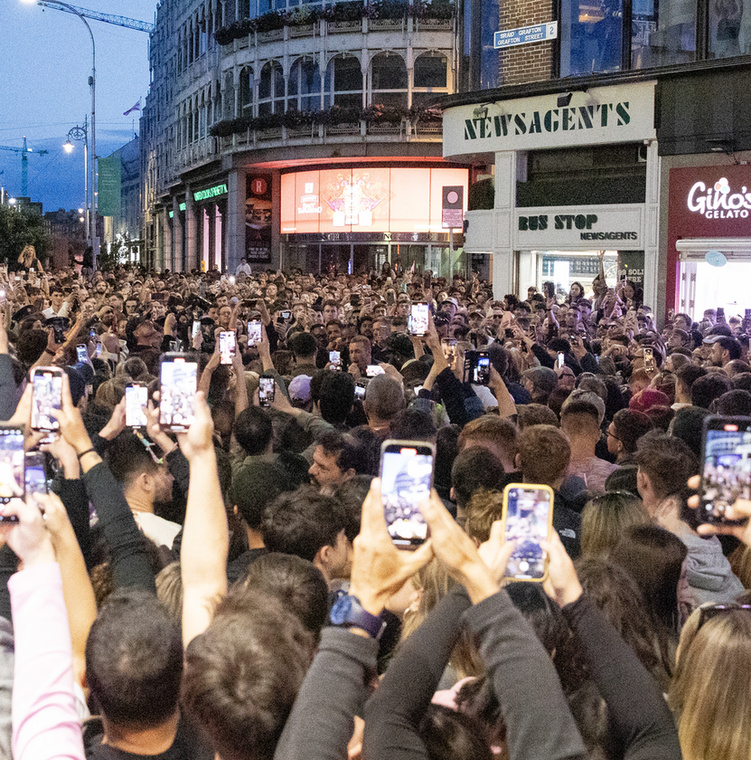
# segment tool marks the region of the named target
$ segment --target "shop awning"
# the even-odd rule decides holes
[[[704,261],[707,251],[721,251],[728,261],[751,262],[751,237],[747,238],[687,238],[676,241],[676,247],[681,261]]]

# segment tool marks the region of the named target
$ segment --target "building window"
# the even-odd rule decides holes
[[[302,112],[320,111],[321,107],[321,78],[319,68],[315,60],[308,58],[301,58],[294,62],[291,69],[288,84],[288,99],[287,106],[288,110],[298,110]]]
[[[222,99],[223,101],[223,119],[233,119],[235,116],[235,111],[234,76],[232,71],[225,73],[224,83],[225,82]]]
[[[696,7],[694,3],[676,0],[633,0],[632,12],[631,66],[635,69],[690,62],[696,58]]]
[[[561,76],[586,75],[599,72],[617,71],[622,67],[623,29],[623,11],[622,0],[561,0]]]
[[[258,103],[258,111],[259,115],[284,112],[284,103],[285,91],[283,70],[281,64],[276,61],[270,61],[262,68],[259,82]]]
[[[240,76],[240,111],[242,116],[253,116],[254,92],[254,83],[253,70],[249,66],[242,69]]]
[[[435,93],[448,92],[448,59],[443,55],[432,51],[418,56],[414,62],[412,105],[419,105],[426,101],[435,101]]]
[[[741,0],[709,0],[709,44],[708,57],[715,58],[725,58],[749,53],[751,49],[751,35],[749,29],[748,9]]]
[[[378,105],[402,107],[408,107],[408,77],[406,64],[401,55],[387,52],[378,54],[372,58],[370,70],[370,88],[372,105]]]
[[[360,61],[357,57],[341,55],[332,59],[329,63],[326,74],[325,89],[325,101],[327,107],[336,106],[347,108],[361,108],[363,104],[363,80]]]

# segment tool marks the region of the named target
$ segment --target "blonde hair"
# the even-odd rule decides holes
[[[481,488],[473,494],[466,508],[466,523],[465,528],[468,535],[478,544],[482,543],[488,540],[490,536],[490,531],[494,522],[503,518],[503,494],[498,491]]]
[[[747,760],[751,755],[751,610],[728,610],[710,619],[698,628],[702,608],[698,608],[688,619],[681,636],[678,665],[669,693],[669,704],[677,716],[680,745],[685,760]]]
[[[583,557],[605,557],[618,543],[627,528],[634,525],[644,525],[652,522],[640,498],[629,493],[609,492],[588,502],[582,512],[581,537],[581,553]]]

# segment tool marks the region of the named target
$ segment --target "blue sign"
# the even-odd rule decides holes
[[[727,259],[725,255],[720,251],[716,250],[710,250],[705,253],[705,260],[712,266],[717,267],[721,267],[727,264]]]
[[[494,48],[497,49],[543,41],[557,38],[558,34],[558,22],[550,22],[513,29],[502,31],[494,32]]]

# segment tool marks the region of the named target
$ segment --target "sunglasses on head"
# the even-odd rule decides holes
[[[729,604],[715,604],[710,606],[702,607],[697,628],[697,633],[704,624],[704,623],[713,618],[725,613],[737,610],[742,610],[751,611],[751,604],[727,603]]]

